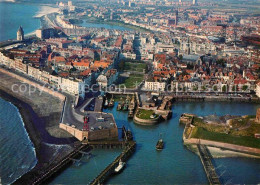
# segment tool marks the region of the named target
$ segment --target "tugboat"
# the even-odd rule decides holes
[[[124,161],[123,163],[121,159],[120,158],[119,165],[115,168],[115,172],[118,173],[123,169],[126,163]]]
[[[158,140],[158,141],[156,145],[156,150],[161,151],[159,150],[163,150],[164,146],[164,143],[162,137]],[[160,135],[161,135],[161,134],[160,133]]]
[[[131,131],[128,129],[126,134],[129,141],[130,139],[132,141],[133,140],[133,136]]]

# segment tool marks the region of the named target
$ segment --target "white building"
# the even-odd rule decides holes
[[[157,91],[161,91],[165,90],[166,84],[165,82],[159,82],[145,81],[145,89],[148,90]]]
[[[260,81],[256,86],[256,94],[260,99]]]
[[[86,85],[82,82],[75,81],[70,79],[62,78],[61,87],[61,89],[70,93],[71,94],[77,95],[84,96],[85,86]]]
[[[98,85],[100,85],[102,87],[107,87],[108,83],[108,80],[106,76],[102,74],[102,75],[99,76],[96,81],[97,81]]]

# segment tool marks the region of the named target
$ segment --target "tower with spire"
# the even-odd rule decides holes
[[[24,39],[24,32],[22,26],[20,26],[17,32],[17,40],[19,41],[23,41]]]

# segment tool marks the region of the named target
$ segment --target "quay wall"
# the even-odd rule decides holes
[[[155,119],[148,119],[150,120],[146,119],[142,119],[137,117],[135,113],[134,118],[134,122],[141,125],[154,125],[159,123],[159,121],[160,117],[159,117]]]
[[[207,140],[191,138],[192,139],[183,139],[185,145],[186,144],[200,144],[210,146],[226,149],[234,151],[242,152],[247,153],[260,155],[260,149],[248,147],[237,145],[226,143],[219,142]]]
[[[79,140],[82,141],[85,139],[87,139],[91,141],[102,140],[109,140],[118,139],[118,131],[117,127],[108,129],[97,130],[93,131],[83,131],[76,128],[73,128],[72,126],[64,124],[65,123],[60,123],[59,127],[64,130],[68,132]]]
[[[260,98],[256,98],[240,97],[232,97],[220,96],[212,97],[208,96],[202,97],[191,96],[183,97],[173,96],[173,100],[177,102],[195,102],[199,101],[214,102],[243,102],[256,103],[260,103]]]

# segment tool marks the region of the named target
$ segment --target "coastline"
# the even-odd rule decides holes
[[[40,9],[37,13],[36,11],[36,15],[32,17],[37,18],[41,18],[41,17],[49,14],[54,13],[59,11],[59,8],[56,8],[50,5],[46,4],[47,5],[40,5]]]
[[[47,132],[46,127],[47,122],[48,118],[44,117],[40,117],[33,109],[34,105],[30,104],[33,102],[26,102],[26,99],[22,100],[14,94],[9,90],[2,86],[0,86],[0,97],[6,101],[11,103],[18,109],[24,123],[24,126],[31,142],[33,143],[35,150],[37,162],[36,166],[16,180],[13,184],[30,184],[30,179],[38,175],[40,171],[47,167],[49,164],[54,162],[61,158],[68,153],[73,150],[73,144],[75,140],[74,138],[57,138],[52,136]],[[55,121],[59,121],[59,117],[54,117]]]

